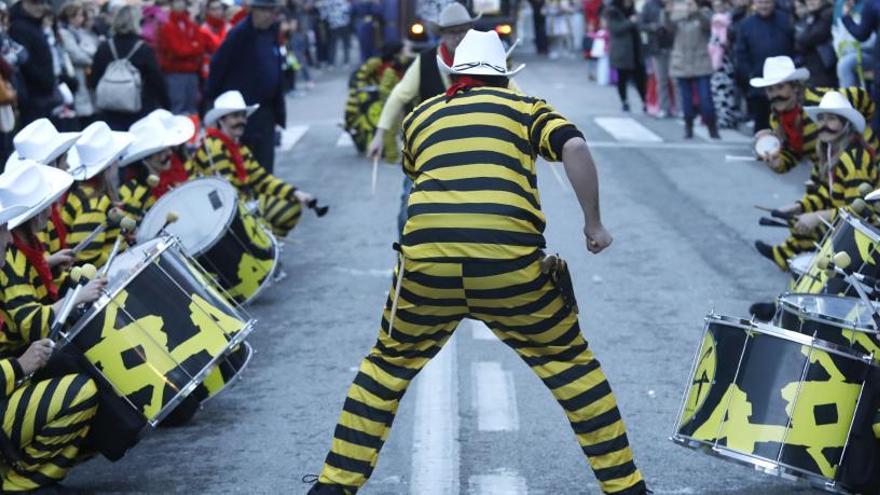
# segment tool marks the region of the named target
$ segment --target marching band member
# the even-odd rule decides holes
[[[71,468],[81,461],[79,457],[81,445],[87,435],[98,408],[96,383],[84,374],[71,374],[40,380],[24,380],[44,367],[52,354],[54,345],[49,339],[41,338],[21,347],[27,349],[18,356],[0,360],[0,414],[2,418],[2,440],[0,444],[0,454],[5,467],[0,490],[4,493],[36,493],[43,489],[57,488]],[[0,251],[5,253],[12,239],[7,223],[41,207],[41,197],[37,194],[29,194],[34,177],[24,170],[0,175]],[[0,258],[0,267],[5,273],[7,258]],[[8,280],[1,276],[5,296]]]
[[[132,126],[131,130],[134,140],[124,153],[120,163],[126,170],[130,178],[120,187],[119,193],[123,211],[137,221],[141,220],[146,211],[164,194],[173,183],[170,178],[163,182],[161,178],[162,174],[171,170],[172,165],[173,147],[181,145],[189,139],[184,133],[168,131],[159,118],[148,117]]]
[[[580,330],[574,293],[563,261],[543,255],[545,219],[539,202],[535,157],[539,155],[550,161],[562,160],[585,216],[587,249],[598,254],[613,240],[600,221],[597,172],[581,132],[542,100],[508,90],[508,79],[520,70],[508,71],[505,52],[497,33],[470,30],[458,46],[451,69],[453,83],[447,92],[421,103],[404,121],[404,170],[414,181],[397,272],[382,317],[378,340],[361,365],[347,396],[330,451],[311,495],[353,495],[368,481],[408,384],[448,340],[464,317],[481,319],[531,366],[562,406],[605,494],[638,495],[649,493],[635,464],[614,394]]]
[[[858,187],[867,182],[873,189],[880,185],[875,150],[865,142],[866,117],[855,109],[844,95],[836,91],[830,91],[823,96],[819,105],[804,108],[805,113],[815,125],[817,138],[815,171],[820,180],[815,181],[815,187],[808,191],[798,202],[778,210],[784,215],[796,218],[791,235],[782,245],[773,248],[771,259],[780,264],[776,257],[777,252],[796,254],[813,248],[824,230],[823,221],[831,222],[839,208],[850,208],[854,201],[862,197]]]
[[[118,223],[110,218],[110,211],[114,206],[114,198],[118,198],[118,193],[113,185],[119,158],[134,138],[130,133],[113,131],[103,122],[95,122],[86,128],[69,154],[70,173],[76,181],[66,196],[60,217],[67,232],[67,245],[71,248],[78,248],[80,244],[88,239],[95,231],[103,226],[104,230],[90,240],[89,244],[81,249],[76,257],[77,262],[94,264],[100,266],[104,264],[119,233]]]
[[[52,323],[62,303],[61,298],[67,276],[61,269],[67,266],[67,260],[58,260],[58,253],[48,256],[44,243],[37,236],[44,230],[49,219],[50,206],[72,185],[73,178],[66,172],[28,160],[21,160],[17,166],[3,174],[15,184],[16,194],[33,205],[23,213],[10,220],[8,225],[12,230],[12,246],[6,251],[5,265],[0,272],[0,314],[4,322],[3,330],[0,334],[0,355],[13,355],[20,352],[31,343],[47,337]],[[96,278],[87,284],[79,294],[77,303],[91,302],[97,299],[106,283],[106,279]]]
[[[302,211],[302,205],[314,201],[313,196],[272,175],[256,161],[250,149],[239,141],[245,130],[248,116],[257,110],[259,105],[247,105],[239,91],[227,91],[219,96],[205,116],[205,126],[209,127],[204,144],[195,154],[194,167],[203,175],[220,175],[234,185],[245,200],[257,200],[261,215],[279,238],[283,238],[298,224]]]
[[[174,114],[164,109],[157,109],[133,124],[129,131],[134,130],[143,125],[150,119],[154,119],[161,123],[169,135],[174,136],[171,140],[172,142],[183,141],[172,148],[172,154],[170,160],[170,167],[159,174],[159,185],[155,188],[160,198],[171,188],[187,181],[194,176],[191,158],[186,149],[186,143],[192,139],[196,132],[195,125],[189,117]]]

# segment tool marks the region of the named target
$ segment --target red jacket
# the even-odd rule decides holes
[[[187,13],[171,11],[167,22],[161,26],[158,35],[158,58],[161,69],[166,73],[198,73],[201,67],[202,61],[206,53],[206,48],[203,36],[198,25],[192,21]]]

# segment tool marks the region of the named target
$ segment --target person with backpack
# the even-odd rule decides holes
[[[111,36],[99,46],[94,58],[92,70],[88,85],[95,90],[95,104],[101,120],[106,121],[112,130],[125,131],[135,122],[157,108],[169,108],[170,102],[164,77],[159,67],[155,51],[142,41],[139,34],[140,18],[139,9],[128,5],[118,8],[114,15],[111,27]]]

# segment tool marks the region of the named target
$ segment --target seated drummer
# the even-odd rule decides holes
[[[3,320],[3,330],[0,334],[0,356],[16,355],[30,344],[49,335],[51,325],[61,306],[66,286],[67,274],[64,270],[69,265],[52,260],[58,255],[47,256],[46,245],[37,237],[46,227],[49,217],[50,206],[71,186],[74,179],[66,172],[23,159],[18,165],[5,172],[0,178],[9,176],[8,180],[16,184],[15,194],[34,204],[22,214],[10,220],[8,225],[12,230],[12,245],[5,253],[5,265],[0,272],[0,314]],[[80,291],[76,303],[92,302],[97,299],[106,283],[104,278],[95,278]]]
[[[54,345],[50,340],[42,338],[22,347],[23,351],[19,356],[0,360],[0,382],[4,391],[0,395],[0,415],[2,419],[2,434],[0,438],[0,464],[4,465],[0,492],[5,493],[54,493],[68,493],[59,485],[72,467],[81,462],[80,450],[98,410],[97,388],[95,383],[85,374],[70,374],[38,381],[25,380],[46,365],[53,351]],[[5,252],[11,240],[7,222],[39,207],[40,195],[28,194],[28,174],[7,173],[0,176],[0,252]],[[0,257],[0,269],[5,270],[6,259]]]
[[[770,129],[759,130],[755,136],[756,140],[771,134],[780,140],[781,147],[777,150],[760,154],[759,158],[767,163],[768,167],[778,173],[786,173],[802,161],[807,160],[816,163],[817,126],[805,114],[804,105],[818,105],[822,96],[834,88],[814,88],[804,85],[811,75],[806,68],[796,68],[792,59],[786,56],[768,57],[764,62],[763,77],[753,78],[750,82],[752,87],[765,89],[767,97],[771,102]],[[870,122],[876,106],[867,92],[862,88],[853,87],[836,89],[847,97],[852,105]],[[869,126],[865,131],[866,141],[876,148],[878,143]],[[818,178],[810,176],[814,183]]]
[[[186,147],[188,142],[194,137],[196,132],[195,125],[189,117],[173,114],[169,111],[164,109],[156,109],[149,114],[132,125],[130,131],[134,130],[151,120],[156,120],[161,123],[169,135],[175,136],[170,141],[175,142],[181,141],[178,145],[172,147],[172,151],[169,168],[159,174],[159,185],[154,188],[159,197],[163,196],[170,189],[191,179],[194,175],[192,164],[192,158]]]
[[[818,176],[826,179],[816,181],[816,187],[810,190],[797,202],[779,210],[785,214],[792,215],[795,220],[791,228],[791,235],[780,245],[771,247],[758,240],[758,248],[762,255],[773,261],[782,268],[786,267],[787,259],[801,252],[811,250],[824,231],[824,222],[832,222],[839,208],[851,208],[854,201],[861,198],[860,186],[866,182],[875,189],[880,183],[874,148],[865,143],[866,117],[856,110],[842,93],[830,91],[823,96],[819,105],[805,108],[805,113],[817,127],[816,162],[815,166]]]
[[[134,140],[125,152],[120,162],[128,179],[122,185],[119,191],[121,206],[126,215],[130,216],[137,221],[141,220],[149,208],[176,182],[167,174],[163,183],[162,174],[171,170],[172,165],[173,147],[181,145],[190,138],[183,134],[169,131],[158,118],[146,118],[132,126],[131,130]]]
[[[132,141],[134,136],[126,132],[112,131],[105,122],[95,122],[86,128],[69,154],[70,173],[76,181],[66,196],[61,214],[61,219],[67,232],[67,244],[70,248],[80,250],[75,258],[77,262],[94,264],[99,267],[106,262],[119,231],[119,218],[114,218],[111,211],[118,200],[118,193],[114,185],[119,158]],[[80,244],[87,241],[88,245],[80,248]]]
[[[275,177],[259,164],[248,147],[240,143],[240,139],[244,132],[248,116],[258,109],[258,105],[246,105],[243,97],[239,91],[227,91],[219,96],[205,118],[205,126],[216,126],[208,129],[204,145],[195,153],[194,166],[198,172],[204,175],[220,175],[234,185],[245,200],[257,200],[261,214],[271,227],[276,236],[283,239],[298,223],[302,210],[301,204],[308,204],[314,197]]]

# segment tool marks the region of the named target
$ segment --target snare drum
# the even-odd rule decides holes
[[[695,359],[672,437],[679,444],[752,466],[771,474],[804,479],[830,491],[841,491],[846,488],[838,481],[848,454],[847,448],[857,409],[862,417],[871,401],[867,397],[862,401],[867,373],[878,368],[868,355],[777,327],[716,315],[708,315],[701,344]]]
[[[796,255],[788,260],[789,271],[796,280],[808,272],[812,261],[816,254],[816,252],[810,251],[811,252],[801,253]]]
[[[134,247],[119,255],[110,267],[106,292],[61,340],[66,344],[75,347],[125,401],[154,427],[213,373],[222,373],[216,366],[232,351],[240,346],[253,329],[254,320],[248,321],[209,284],[177,247],[178,240],[166,236]]]
[[[856,272],[872,278],[880,277],[880,233],[872,226],[855,216],[843,210],[839,210],[834,226],[824,238],[817,253],[810,261],[808,269],[798,279],[791,289],[793,293],[811,294],[822,293],[857,297],[857,293],[841,276],[834,276],[829,279],[825,271],[816,266],[821,257],[830,257],[838,252],[845,251],[851,258],[850,268]]]
[[[159,235],[170,212],[178,215],[178,220],[166,226],[165,231],[181,240],[184,251],[203,265],[237,303],[251,302],[271,282],[280,257],[276,239],[247,208],[240,200],[237,190],[226,180],[210,177],[190,181],[163,195],[145,215],[137,232],[137,243],[145,242]]]
[[[873,355],[875,360],[880,359],[880,346],[878,346],[878,331],[872,316],[874,308],[867,306],[861,299],[835,295],[793,294],[783,294],[778,298],[776,315],[773,324],[786,329],[814,336],[819,339],[852,348],[858,352]]]
[[[756,154],[759,156],[775,153],[781,149],[781,142],[777,136],[770,134],[765,134],[756,140],[754,145]]]

